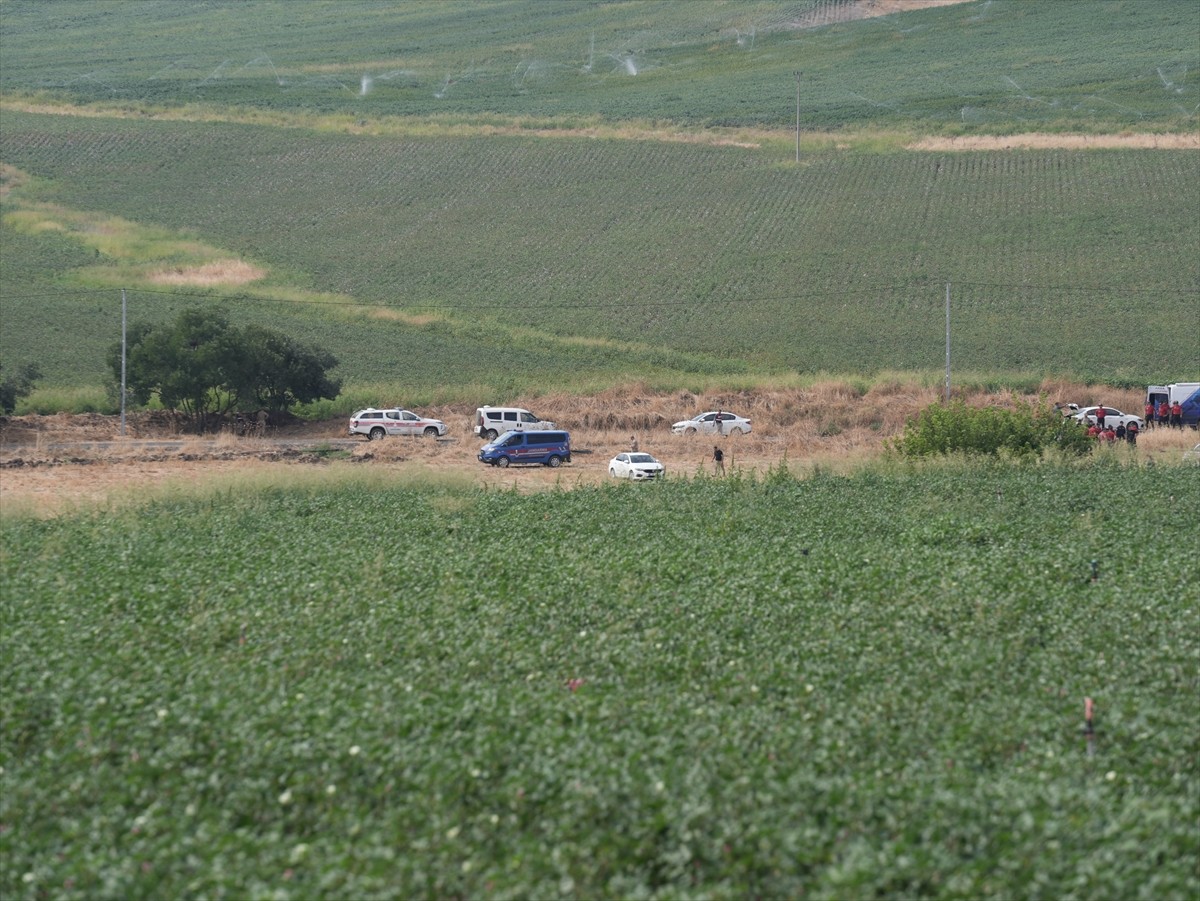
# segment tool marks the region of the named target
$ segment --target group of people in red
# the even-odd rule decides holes
[[[1144,410],[1144,418],[1148,429],[1156,425],[1164,427],[1183,428],[1182,405],[1177,401],[1169,406],[1165,399],[1160,401],[1156,407],[1153,401],[1147,401]]]
[[[1126,441],[1135,446],[1139,430],[1137,421],[1132,419],[1127,424],[1123,422],[1118,424],[1115,428],[1110,423],[1106,423],[1107,411],[1104,405],[1099,405],[1094,412],[1095,420],[1088,428],[1088,435],[1102,442],[1112,443],[1119,440]]]

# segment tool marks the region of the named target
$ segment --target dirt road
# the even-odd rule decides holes
[[[457,406],[421,410],[448,423],[446,439],[392,438],[377,442],[348,438],[345,419],[316,423],[296,421],[274,428],[266,438],[187,435],[164,413],[141,413],[130,416],[125,437],[120,437],[119,417],[94,414],[9,417],[0,419],[0,509],[50,516],[65,511],[132,503],[165,493],[204,491],[211,487],[292,483],[351,467],[369,477],[384,479],[438,478],[508,490],[535,491],[609,482],[608,461],[638,436],[641,449],[661,459],[671,477],[712,474],[712,444],[722,444],[727,472],[764,474],[780,464],[802,473],[817,465],[832,471],[849,471],[883,453],[888,440],[902,434],[907,419],[939,399],[939,389],[883,382],[866,391],[845,383],[831,382],[804,388],[716,393],[653,393],[633,385],[593,397],[554,396],[514,401],[570,429],[575,459],[559,469],[532,467],[494,468],[477,462],[478,440],[470,431],[473,408]],[[737,437],[677,436],[670,434],[670,423],[707,409],[727,409],[752,418],[753,434]],[[1051,402],[1091,403],[1094,388],[1048,382],[1038,390]],[[1033,398],[1003,391],[971,393],[965,400],[972,405],[1010,406]],[[1102,401],[1122,409],[1137,409],[1138,393],[1106,390]],[[1140,441],[1148,456],[1163,442],[1163,455],[1173,457],[1177,448],[1152,432]]]

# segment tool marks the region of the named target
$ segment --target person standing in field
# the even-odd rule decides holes
[[[1182,407],[1179,401],[1175,401],[1170,408],[1170,424],[1172,428],[1183,429],[1182,412]]]
[[[630,444],[630,450],[633,452],[639,452],[639,443],[636,434],[633,435],[631,435]]]
[[[1123,423],[1119,423],[1115,430],[1115,438],[1119,441],[1124,441],[1127,436],[1127,428]]]
[[[723,452],[719,446],[714,445],[713,450],[714,472],[723,475],[725,474],[724,459]]]
[[[1169,425],[1170,409],[1165,399],[1159,402],[1157,409],[1156,426],[1160,426],[1165,427]]]
[[[1139,429],[1138,425],[1136,421],[1131,421],[1126,428],[1125,436],[1128,443],[1136,447],[1137,436]]]
[[[1154,423],[1155,411],[1155,406],[1153,400],[1147,400],[1147,401],[1144,407],[1144,419],[1147,428],[1152,428]]]
[[[1097,424],[1102,432],[1105,428],[1105,421],[1107,413],[1105,406],[1101,403],[1094,412]]]

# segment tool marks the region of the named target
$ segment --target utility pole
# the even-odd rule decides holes
[[[945,305],[945,334],[946,356],[945,389],[945,402],[949,403],[950,399],[951,385],[951,358],[950,319],[951,297],[951,283],[948,282],[946,286]]]
[[[121,407],[120,428],[120,435],[125,438],[126,432],[126,361],[127,351],[126,338],[127,306],[126,289],[122,288],[121,292],[122,302],[121,333],[121,392],[120,403]]]
[[[795,148],[796,162],[799,163],[800,159],[800,91],[802,71],[795,71],[796,83],[796,119],[795,142]]]

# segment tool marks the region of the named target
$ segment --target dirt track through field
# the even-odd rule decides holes
[[[347,473],[380,481],[436,479],[522,492],[572,488],[609,482],[608,461],[638,435],[640,447],[665,462],[670,478],[712,475],[712,447],[721,444],[728,472],[761,475],[782,464],[801,475],[814,467],[847,472],[882,455],[888,440],[901,434],[908,419],[940,398],[939,389],[882,382],[864,393],[849,384],[830,382],[807,388],[703,395],[647,393],[633,386],[594,397],[546,397],[516,401],[572,430],[574,462],[561,468],[529,467],[502,469],[482,465],[474,458],[480,443],[470,431],[472,409],[456,406],[421,411],[448,422],[448,439],[394,438],[379,442],[349,441],[344,420],[315,423],[296,422],[277,428],[269,439],[185,436],[165,414],[135,414],[129,418],[127,437],[119,438],[119,417],[94,414],[13,417],[0,421],[0,510],[45,515],[140,502],[152,497],[336,478]],[[669,424],[697,412],[720,407],[751,417],[755,431],[742,437],[674,436]],[[1103,401],[1122,410],[1140,409],[1140,392],[1104,389],[1101,395],[1085,386],[1045,383],[1041,389],[1050,403]],[[1137,452],[1142,459],[1175,460],[1197,440],[1194,432],[1149,432],[1141,437]],[[1035,399],[1006,392],[975,392],[966,399],[973,406],[1009,406]]]

